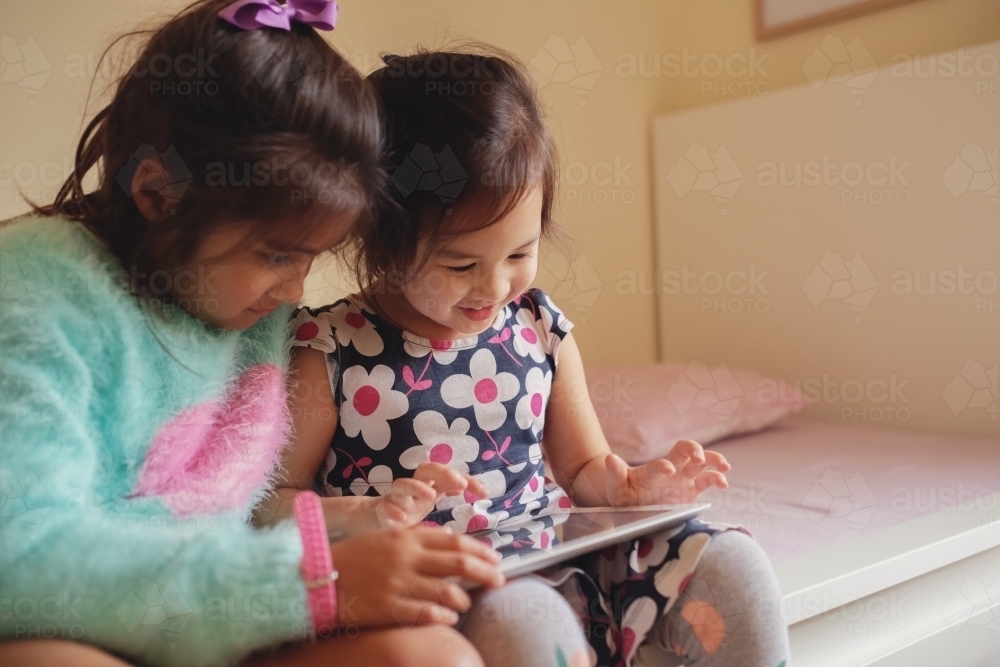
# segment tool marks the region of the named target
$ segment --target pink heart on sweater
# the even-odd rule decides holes
[[[248,369],[233,383],[222,401],[210,401],[186,409],[162,427],[153,440],[139,476],[135,496],[158,496],[175,516],[211,514],[234,509],[246,511],[258,492],[263,488],[283,446],[290,426],[283,373],[275,364],[260,364]]]

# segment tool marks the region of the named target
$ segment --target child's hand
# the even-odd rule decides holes
[[[638,467],[630,467],[617,455],[611,454],[606,459],[607,498],[612,506],[689,503],[694,501],[711,486],[726,488],[728,484],[723,472],[730,470],[731,466],[721,454],[711,451],[705,451],[699,443],[689,440],[682,440],[677,442],[665,459],[657,459]]]
[[[333,562],[338,571],[339,621],[344,626],[381,626],[408,627],[416,624],[457,623],[459,613],[469,611],[470,597],[454,579],[458,579],[491,588],[502,586],[504,578],[497,569],[499,554],[480,541],[439,528],[418,528],[377,531],[331,544]]]
[[[477,498],[484,498],[488,493],[482,482],[469,475],[464,475],[449,467],[438,463],[424,463],[417,467],[412,478],[401,478],[394,480],[388,493],[380,497],[375,509],[380,526],[384,528],[401,528],[416,525],[433,510],[436,503],[445,495],[452,496],[462,493],[468,492]]]

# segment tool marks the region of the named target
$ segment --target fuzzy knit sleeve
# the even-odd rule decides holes
[[[54,225],[34,232],[0,230],[0,409],[0,639],[63,638],[95,645],[142,665],[233,665],[253,651],[306,636],[308,621],[304,589],[298,570],[301,552],[297,530],[290,522],[268,531],[253,531],[236,512],[176,520],[156,497],[136,497],[131,493],[144,451],[130,448],[110,424],[124,402],[132,401],[139,412],[136,424],[161,418],[138,384],[128,387],[128,395],[106,395],[106,378],[126,372],[131,359],[125,333],[107,330],[118,319],[119,307],[113,281],[103,281],[89,258],[94,250],[79,250],[79,238]]]

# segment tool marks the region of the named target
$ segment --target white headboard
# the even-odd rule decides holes
[[[997,366],[1000,358],[1000,213],[997,202],[997,147],[1000,142],[1000,42],[914,60],[899,56],[894,65],[876,70],[865,64],[865,45],[829,36],[803,66],[805,85],[757,97],[658,118],[654,124],[657,275],[618,275],[618,292],[656,290],[661,358],[748,367],[798,385],[819,400],[809,409],[815,415],[874,424],[938,428],[1000,434],[997,418]],[[763,383],[761,392],[781,390],[772,383]]]

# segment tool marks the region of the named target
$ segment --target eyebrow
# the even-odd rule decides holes
[[[287,245],[281,242],[277,242],[265,241],[265,244],[275,250],[282,252],[293,253],[297,253],[317,255],[330,249],[329,248],[317,249],[304,246],[299,246]]]
[[[449,249],[445,247],[437,251],[436,255],[441,258],[457,260],[471,259],[476,260],[481,259],[481,257],[458,251]],[[516,253],[524,249],[538,241],[541,235],[539,234],[517,248],[512,252]]]

